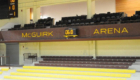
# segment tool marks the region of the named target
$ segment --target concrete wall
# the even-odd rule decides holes
[[[57,5],[47,6],[41,7],[41,17],[43,18],[52,17],[56,20],[54,21],[57,21],[61,20],[62,17],[72,16],[81,15],[87,15],[87,2],[85,1],[86,2],[71,3],[67,4],[63,4]],[[92,6],[95,7],[95,13],[99,14],[100,13],[115,12],[116,12],[116,5],[115,0],[95,0],[95,5],[96,6]],[[92,3],[93,5],[94,5],[94,3]]]
[[[22,26],[26,23],[30,23],[30,10],[28,9],[33,8],[34,11],[33,12],[34,17],[33,18],[34,22],[36,22],[40,17],[40,10],[37,9],[40,8],[42,6],[49,6],[54,5],[58,6],[55,4],[61,4],[74,3],[75,5],[75,2],[81,2],[85,1],[85,3],[81,3],[84,5],[80,5],[80,9],[79,6],[79,4],[77,8],[74,9],[74,10],[75,13],[73,15],[72,12],[73,13],[71,10],[72,13],[69,13],[68,17],[69,16],[78,14],[80,15],[83,14],[87,14],[86,7],[86,1],[88,0],[56,0],[58,1],[54,0],[19,0],[18,6],[19,4],[18,15],[19,13],[18,17],[19,16],[18,18],[10,19],[4,19],[0,20],[0,24],[1,22],[0,27],[1,27],[7,24],[8,23],[15,23],[22,24]],[[101,13],[110,11],[111,12],[115,12],[115,0],[96,0],[95,3],[95,13]],[[72,4],[71,9],[73,9],[74,8]],[[68,15],[66,14],[67,15],[63,15],[66,13],[62,12],[65,13],[62,15],[66,16]],[[78,11],[76,10],[78,8]],[[102,7],[103,6],[105,7]],[[75,12],[76,11],[78,12],[76,12]]]
[[[22,25],[26,23],[26,22],[29,23],[26,21],[27,19],[30,15],[28,16],[26,16],[27,12],[26,13],[27,10],[23,8],[19,8],[18,11],[18,18],[6,19],[1,19],[0,22],[0,27],[1,27],[9,23],[22,24]],[[14,26],[9,26],[9,28],[12,27]],[[23,19],[26,18],[26,20]],[[29,17],[29,19],[28,22],[30,19]]]
[[[115,0],[96,0],[95,3],[95,13],[99,14],[100,13],[114,12],[116,12],[116,5]]]
[[[0,56],[4,56],[2,55],[6,56],[6,47],[5,43],[0,43]]]
[[[133,16],[135,13],[135,11],[140,11],[140,5],[139,7],[140,3],[140,0],[116,0],[116,12],[124,12],[129,16]]]
[[[49,56],[94,56],[95,54],[95,49],[98,51],[97,52],[96,56],[140,56],[140,40],[98,40],[100,41],[96,41],[97,45],[96,44],[96,48],[95,47],[95,42],[95,41],[76,41],[60,42],[44,42],[28,43],[20,43],[20,64],[23,64],[24,60],[23,62],[23,53],[37,53],[39,57],[44,55]]]
[[[79,56],[93,56],[94,53],[91,53],[90,51],[95,49],[92,47],[92,49],[89,47],[93,46],[94,46],[94,43],[92,43],[89,41],[71,41],[69,42],[45,42],[47,43],[41,42],[40,49],[40,51],[41,55],[56,56],[74,56],[72,55]]]
[[[136,40],[109,40],[101,41],[97,41],[97,56],[140,56],[140,48],[139,50],[140,46],[140,40],[138,39]]]
[[[76,3],[71,3],[65,4],[55,5],[49,6],[41,7],[41,11],[42,17],[43,18],[51,17],[55,19],[55,21],[57,21],[61,20],[62,17],[72,16],[81,15],[87,15],[87,3],[85,2],[80,2]]]
[[[39,48],[39,42],[31,42],[29,43],[20,43],[19,46],[19,50],[20,48],[19,53],[20,55],[19,56],[20,60],[19,61],[20,64],[23,64],[24,60],[23,54],[26,53],[37,53],[38,55],[38,57],[40,57]]]
[[[10,19],[4,19],[0,20],[0,27],[1,27],[7,24],[8,23],[15,23],[22,24],[22,26],[27,23],[31,23],[29,22],[30,20],[30,12],[29,14],[30,10],[28,9],[33,8],[34,12],[33,11],[34,17],[33,19],[35,23],[40,17],[40,11],[37,9],[40,8],[42,6],[46,6],[60,4],[71,3],[85,1],[87,0],[18,0],[18,9],[19,7],[18,12],[19,16],[18,14],[19,17],[18,18]]]
[[[20,51],[19,49],[20,64],[22,65],[24,61],[23,58],[23,54],[26,53],[37,53],[38,55],[38,57],[45,55],[52,56],[93,56],[95,53],[95,41],[72,41],[68,42],[41,42],[25,43],[20,43],[19,46]]]

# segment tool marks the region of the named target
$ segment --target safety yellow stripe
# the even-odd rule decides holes
[[[103,78],[99,77],[95,77],[83,76],[67,75],[60,75],[56,74],[58,75],[46,74],[37,74],[31,73],[33,74],[28,73],[24,73],[12,72],[11,75],[25,76],[29,76],[42,77],[46,77],[57,78],[61,78],[74,79],[79,79],[92,80],[127,80],[123,78],[105,78],[101,77]]]
[[[25,77],[13,76],[4,76],[5,79],[10,79],[23,80],[58,80],[56,79],[51,79],[41,78],[37,78]]]
[[[39,73],[51,73],[62,74],[66,74],[79,75],[86,75],[99,76],[103,76],[116,77],[125,77],[130,78],[131,76],[131,74],[121,74],[107,73],[102,73],[88,72],[82,72],[68,71],[54,71],[50,70],[52,71],[48,70],[50,71],[46,70],[37,70],[23,69],[17,69],[18,72],[26,72]]]
[[[0,70],[4,71],[8,71],[10,69],[8,68],[3,68]]]
[[[1,74],[2,74],[1,70],[0,73]]]
[[[67,70],[80,71],[90,71],[103,72],[111,72],[124,73],[134,73],[137,71],[135,70],[121,69],[110,69],[96,68],[76,68],[62,67],[50,67],[44,66],[46,67],[36,66],[23,66],[24,69],[43,69],[56,70]]]

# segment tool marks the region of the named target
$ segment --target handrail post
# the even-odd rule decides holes
[[[0,57],[1,59],[1,67],[2,65],[2,57]]]
[[[9,70],[10,68],[10,56],[9,58]]]
[[[37,52],[36,54],[36,62],[37,60]]]

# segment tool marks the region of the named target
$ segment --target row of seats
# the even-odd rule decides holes
[[[97,59],[140,59],[140,57],[136,57],[126,56],[97,56]]]
[[[131,65],[135,62],[100,62],[86,61],[39,61],[39,63],[55,63],[53,64],[57,63],[61,63],[60,64],[62,63],[73,64],[93,64],[106,65]]]
[[[54,66],[69,67],[79,67],[94,68],[113,68],[122,69],[126,69],[130,67],[128,66],[130,66],[137,60],[135,59],[140,59],[140,57],[125,57],[119,56],[121,57],[117,56],[119,57],[111,56],[113,57],[109,56],[111,57],[107,56],[98,56],[97,59],[93,59],[93,57],[91,56],[41,56],[42,59],[43,57],[43,61],[39,61],[39,63],[36,63],[35,66]]]
[[[87,17],[85,16],[77,16],[74,18],[75,17],[70,17],[62,18],[60,21],[56,22],[56,23],[55,27],[59,27],[74,26],[78,26],[91,25],[106,24],[116,24],[120,23],[118,24],[123,23],[129,23],[136,22],[140,22],[140,11],[136,11],[136,12],[133,16],[129,17],[127,17],[127,16],[124,12],[114,13],[109,13],[111,12],[98,14],[92,15],[94,16],[90,19],[82,18],[83,17]]]
[[[106,24],[116,24],[125,23],[140,22],[140,11],[136,11],[136,12],[133,16],[129,17],[127,17],[127,16],[124,12],[112,13],[108,12],[108,13],[95,14],[91,19],[87,19],[87,15],[76,16],[68,17],[62,17],[62,19],[60,21],[56,22],[55,26],[54,23],[54,19],[50,17],[49,17],[46,19],[39,19],[36,23],[32,24],[25,24],[24,27],[21,28],[21,25],[17,25],[19,26],[18,28],[14,27],[14,28],[8,30],[19,30],[34,29],[47,28],[49,25],[49,28],[64,27],[79,26],[93,25]],[[16,24],[15,26],[17,26]]]
[[[106,24],[115,24],[120,22],[122,20],[120,19],[126,16],[126,14],[122,12],[118,13],[112,13],[108,12],[108,13],[97,14],[93,15],[94,16],[90,19],[85,18],[88,16],[84,15],[82,16],[68,17],[62,18],[60,21],[56,22],[56,26],[54,27],[62,27],[65,26],[63,27],[70,26],[78,26],[91,25]]]
[[[68,67],[79,67],[92,68],[109,68],[122,69],[128,69],[129,65],[103,65],[89,64],[70,64],[60,63],[62,64],[58,63],[53,64],[55,63],[36,63],[35,66],[55,66]]]
[[[92,58],[93,58],[93,56],[41,56],[41,58],[89,58],[87,59]]]
[[[24,24],[24,27],[21,27],[20,23],[19,25],[14,25],[14,27],[8,30],[21,30],[34,29],[39,29],[49,27],[53,25],[53,18],[49,17],[46,19],[39,19],[36,23],[28,24]]]
[[[54,19],[50,17],[46,18],[48,19],[39,19],[37,23],[36,24],[36,28],[45,28],[49,26],[53,26],[54,24]]]
[[[45,61],[40,61],[40,62],[35,64],[35,66],[59,66],[63,67],[61,66],[66,67],[83,67],[90,68],[88,67],[95,68],[113,68],[122,69],[126,69],[130,67],[128,66],[130,66],[137,60],[135,59],[92,59],[88,58],[90,59],[84,58],[86,59],[82,59],[78,58],[80,59],[72,58],[44,58],[43,60]]]
[[[135,62],[137,60],[135,59],[84,59],[80,58],[82,59],[70,58],[45,58],[42,60],[47,61],[96,61],[109,62]]]
[[[98,56],[95,58],[100,59],[140,59],[140,57],[136,57],[128,56]],[[93,56],[41,56],[41,58],[89,58],[87,59],[92,58],[93,58]]]
[[[136,12],[133,16],[129,17],[126,17],[122,18],[122,23],[131,23],[136,22],[140,22],[140,11],[136,11]]]

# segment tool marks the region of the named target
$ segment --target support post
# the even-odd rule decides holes
[[[10,68],[10,56],[9,58],[9,70]]]
[[[97,53],[97,41],[95,39],[95,54],[93,56],[94,59],[96,59]]]
[[[33,9],[33,19],[34,23],[38,21],[39,18],[40,20],[40,7],[38,7],[34,6]]]
[[[87,19],[91,19],[93,15],[94,13],[95,15],[95,0],[87,0]]]
[[[30,22],[30,8],[23,8],[23,19],[22,26],[24,26],[24,24],[29,24]]]
[[[2,56],[1,58],[1,67],[2,65]]]

